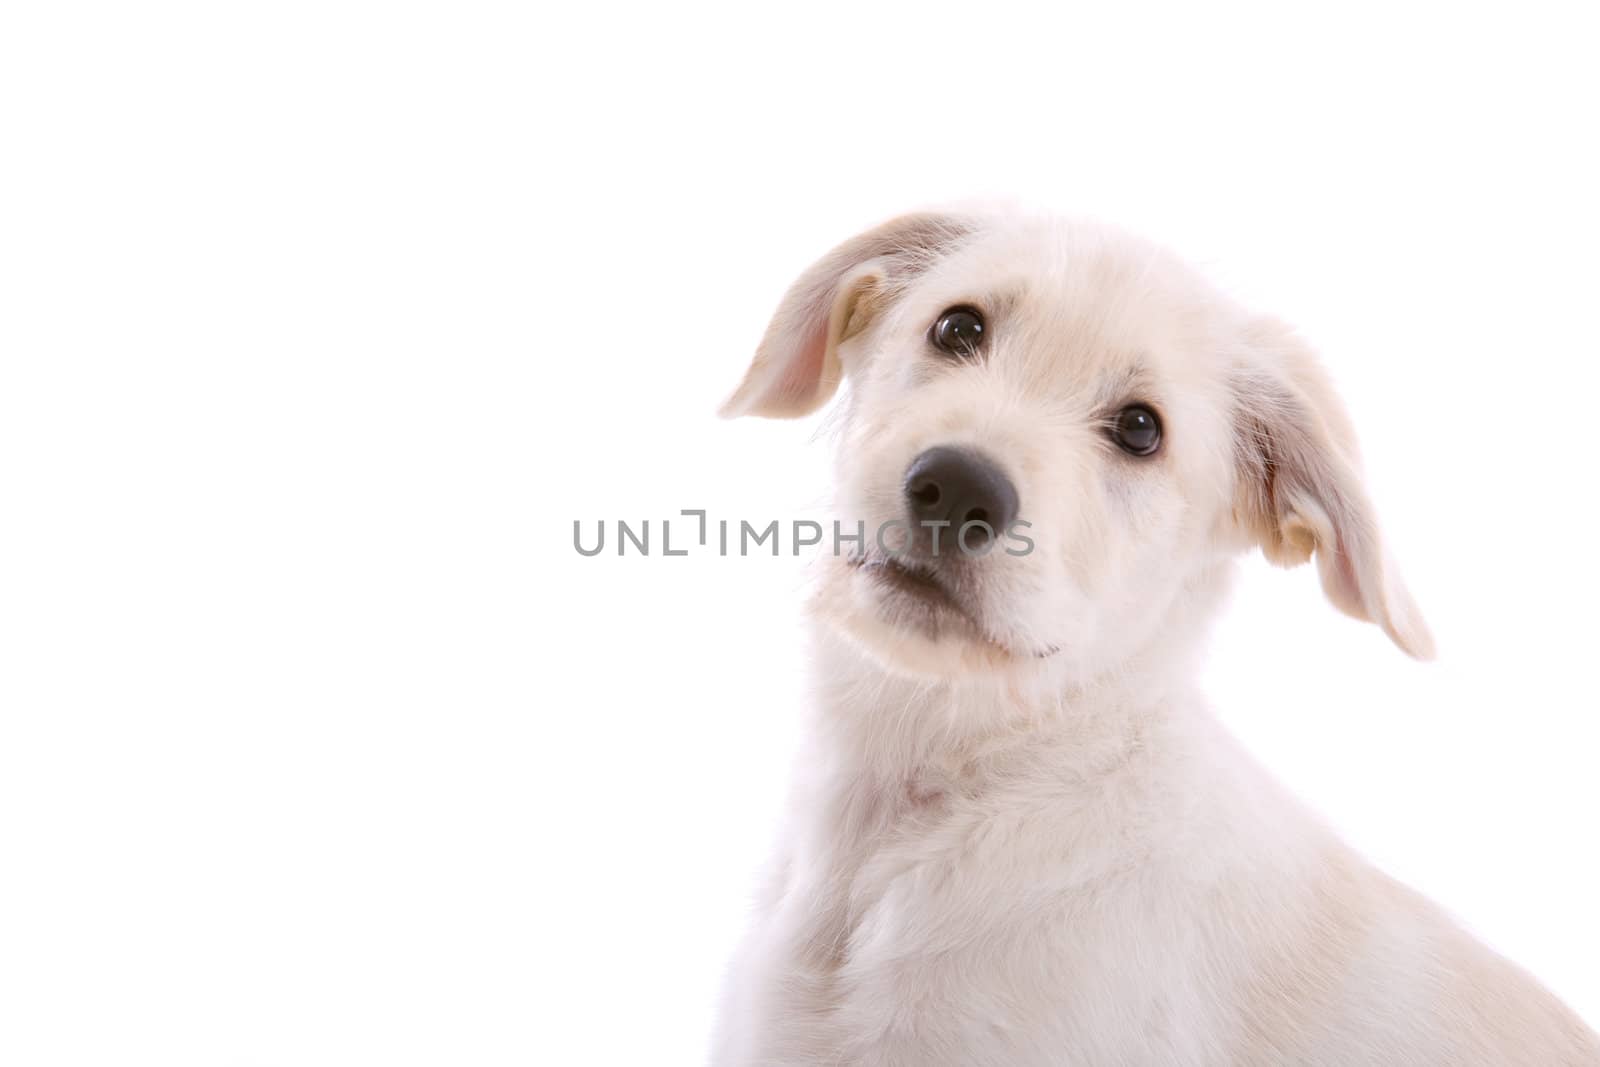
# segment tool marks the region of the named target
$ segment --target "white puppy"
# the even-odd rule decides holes
[[[838,469],[844,554],[829,560],[816,601],[816,707],[785,834],[730,980],[714,1061],[725,1065],[1312,1064],[1600,1064],[1596,1035],[1524,972],[1474,941],[1429,902],[1367,865],[1271,779],[1218,724],[1195,689],[1197,649],[1239,554],[1254,545],[1285,566],[1316,557],[1325,593],[1340,610],[1375,623],[1411,656],[1429,657],[1432,639],[1379,541],[1347,419],[1310,350],[1285,326],[1241,309],[1164,251],[1102,227],[1000,214],[920,214],[897,219],[833,250],[789,290],[726,413],[789,417],[816,411],[847,378]]]

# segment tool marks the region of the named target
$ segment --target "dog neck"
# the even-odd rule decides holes
[[[851,774],[901,781],[1006,758],[1008,752],[1048,753],[1063,773],[1090,773],[1137,745],[1145,744],[1174,718],[1204,705],[1197,697],[1200,652],[1212,618],[1231,585],[1234,565],[1227,561],[1199,576],[1183,593],[1163,624],[1128,656],[1075,677],[1064,664],[1043,662],[1010,672],[939,678],[905,672],[886,664],[823,618],[813,618],[814,716],[812,740],[830,765]]]

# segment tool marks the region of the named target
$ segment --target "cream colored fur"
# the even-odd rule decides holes
[[[838,514],[870,528],[902,513],[902,477],[912,457],[935,444],[978,446],[1014,480],[1036,549],[1023,557],[994,552],[950,582],[968,618],[935,622],[896,608],[849,559],[828,559],[814,603],[814,707],[788,816],[747,940],[732,965],[714,1058],[716,1065],[1327,1064],[1600,1064],[1596,1035],[1524,972],[1474,941],[1438,909],[1357,857],[1251,759],[1218,723],[1195,688],[1198,650],[1239,554],[1255,546],[1284,566],[1316,558],[1326,594],[1340,610],[1377,624],[1408,654],[1429,657],[1432,639],[1385,551],[1364,492],[1351,427],[1310,350],[1285,327],[1240,308],[1164,251],[1108,228],[1007,213],[909,215],[845,243],[801,277],[784,301],[726,414],[807,415],[849,382],[839,419]],[[1142,461],[1118,452],[1105,433],[1108,417],[1130,399],[1157,405],[1166,429],[1160,453]],[[928,328],[945,307],[979,306],[990,325],[981,355],[959,362],[929,351]]]

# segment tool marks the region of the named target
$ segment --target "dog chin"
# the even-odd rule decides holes
[[[845,635],[866,654],[889,672],[913,677],[949,680],[977,675],[1007,674],[1032,668],[1031,657],[1025,660],[987,637],[962,614],[884,580],[870,568],[844,565],[831,568],[811,606],[813,616]]]

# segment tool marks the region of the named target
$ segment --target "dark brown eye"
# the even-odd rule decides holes
[[[983,341],[985,325],[982,315],[977,309],[965,306],[951,308],[943,312],[935,322],[930,333],[930,339],[935,346],[953,356],[964,357],[976,352]]]
[[[1157,450],[1161,442],[1162,434],[1161,422],[1154,411],[1144,405],[1130,405],[1119,412],[1112,427],[1112,435],[1117,444],[1125,451],[1134,456],[1149,456]]]

